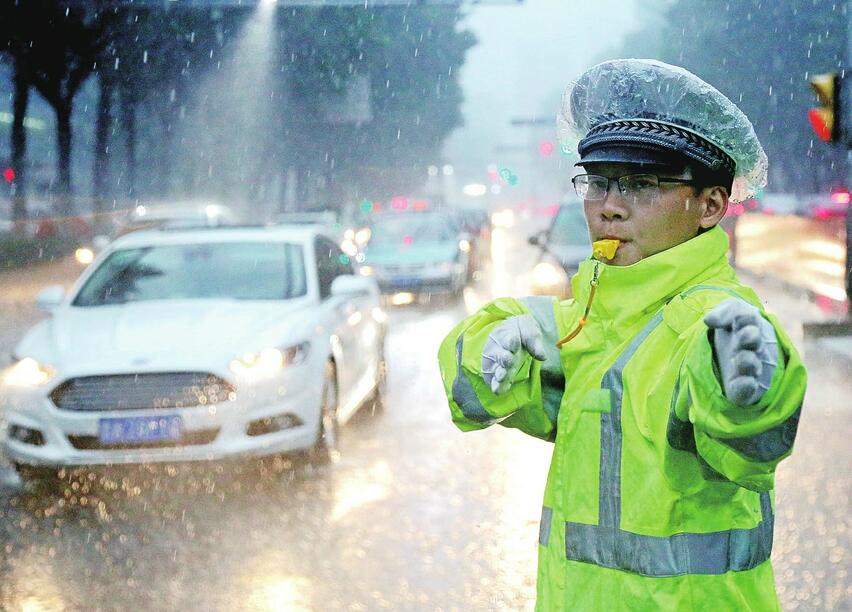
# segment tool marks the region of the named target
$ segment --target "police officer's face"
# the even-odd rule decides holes
[[[601,200],[587,200],[583,203],[592,241],[608,238],[615,238],[621,241],[615,258],[607,263],[619,266],[631,265],[645,258],[682,243],[696,236],[702,228],[709,228],[716,224],[724,214],[727,203],[727,195],[724,188],[710,188],[699,191],[691,184],[665,182],[666,178],[681,179],[690,177],[688,169],[683,173],[665,172],[633,164],[611,163],[598,163],[585,165],[585,173],[605,176],[612,179],[606,197]],[[660,179],[659,187],[644,195],[642,191],[621,193],[616,179],[626,175],[655,173]]]

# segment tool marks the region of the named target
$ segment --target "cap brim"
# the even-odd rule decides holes
[[[585,153],[575,166],[581,166],[594,163],[623,163],[682,169],[689,162],[685,157],[673,151],[642,146],[632,146],[628,143],[623,144],[611,144],[593,148]]]

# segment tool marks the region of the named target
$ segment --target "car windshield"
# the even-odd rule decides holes
[[[444,242],[453,240],[457,234],[451,220],[442,216],[427,215],[408,215],[378,220],[373,226],[370,241],[370,246],[384,246],[400,244],[411,244],[415,242]]]
[[[295,244],[285,243],[229,242],[173,245],[162,245],[121,249],[109,255],[86,282],[75,299],[74,305],[84,307],[153,300],[206,299],[279,300],[294,298],[306,294],[306,281],[302,246]]]
[[[549,233],[548,242],[553,245],[568,246],[576,245],[579,246],[589,244],[589,239],[588,228],[582,208],[577,204],[561,205]]]

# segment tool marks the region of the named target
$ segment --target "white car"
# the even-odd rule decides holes
[[[50,475],[60,466],[95,465],[213,459],[236,455],[264,455],[306,450],[320,462],[334,455],[338,429],[366,400],[380,401],[385,371],[383,350],[386,318],[375,281],[355,274],[348,259],[331,237],[315,226],[271,226],[181,230],[159,229],[131,233],[111,243],[86,270],[66,297],[61,287],[48,287],[39,295],[38,304],[53,315],[31,329],[15,349],[13,364],[0,374],[0,441],[6,454],[26,478]]]

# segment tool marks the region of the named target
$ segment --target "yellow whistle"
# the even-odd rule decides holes
[[[621,241],[617,239],[603,239],[593,242],[593,256],[599,259],[603,258],[609,260],[611,260],[615,255]]]

